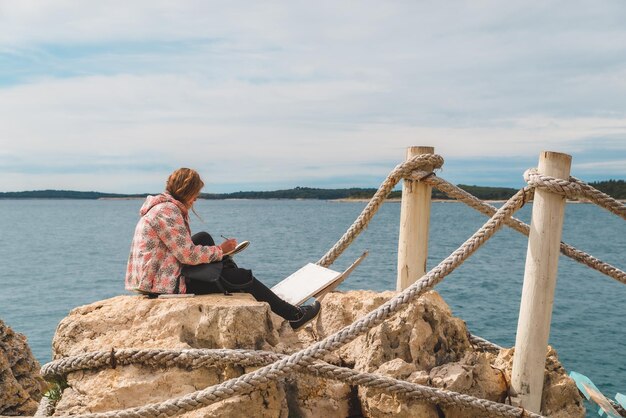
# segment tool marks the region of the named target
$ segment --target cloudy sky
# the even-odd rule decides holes
[[[573,175],[588,181],[626,177],[626,2],[614,1],[340,1],[172,1],[0,0],[0,191],[48,189],[95,190],[109,192],[159,192],[170,171],[182,165],[198,169],[206,180],[206,191],[267,190],[300,186],[318,187],[377,186],[404,157],[406,146],[431,145],[446,161],[439,175],[455,183],[521,187],[523,170],[536,165],[540,150],[561,151],[573,155]]]

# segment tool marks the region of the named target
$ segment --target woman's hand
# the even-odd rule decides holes
[[[220,244],[220,248],[222,249],[223,253],[227,253],[234,250],[236,248],[237,244],[237,240],[235,239],[229,239]]]

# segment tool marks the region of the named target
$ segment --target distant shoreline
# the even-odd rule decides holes
[[[298,186],[294,188],[270,191],[243,191],[227,193],[201,193],[200,199],[209,200],[230,200],[234,199],[245,200],[278,200],[282,199],[291,200],[319,200],[345,202],[365,202],[370,200],[379,189],[373,188],[356,188],[328,189],[305,187]],[[132,194],[114,193],[106,193],[94,191],[80,191],[47,189],[16,192],[0,192],[0,200],[15,199],[112,200],[136,200],[145,199],[147,195],[159,193],[136,193]],[[499,202],[505,201],[517,193],[518,189],[507,187],[499,187],[468,185],[459,184],[458,187],[470,194],[484,201]],[[593,187],[617,199],[626,200],[626,180],[608,180],[606,181],[588,183]],[[454,202],[456,199],[451,199],[441,191],[433,187],[431,197],[433,202]],[[390,202],[399,202],[403,191],[398,189],[390,192],[386,199]]]
[[[211,198],[213,199],[200,198],[200,200],[207,201],[229,201],[242,200],[246,201],[261,200],[270,200],[274,201],[287,200],[324,201],[330,202],[343,203],[368,203],[372,198],[351,198],[329,199],[307,198]],[[9,201],[38,200],[69,200],[84,201],[89,200],[112,201],[144,200],[146,197],[110,197],[88,198],[71,198],[49,197],[13,197],[9,198],[0,198],[0,201],[5,200]],[[433,198],[430,202],[437,203],[463,203],[456,199],[441,199]],[[588,204],[593,202],[585,200],[569,200],[568,198],[567,203],[580,204]],[[387,198],[383,203],[401,203],[401,198]],[[508,200],[502,199],[495,200],[481,200],[486,203],[504,203]],[[618,202],[626,204],[626,199],[616,199]]]

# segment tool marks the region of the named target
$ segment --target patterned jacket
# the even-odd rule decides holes
[[[125,280],[125,288],[129,290],[157,293],[186,293],[185,281],[181,274],[181,268],[183,264],[194,265],[221,260],[223,255],[221,248],[217,246],[205,246],[193,244],[190,233],[188,211],[185,205],[175,199],[168,192],[155,196],[148,196],[140,211],[141,218],[136,227],[130,251]]]

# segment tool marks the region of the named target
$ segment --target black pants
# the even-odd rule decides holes
[[[221,275],[225,279],[222,283],[226,290],[230,292],[235,292],[239,291],[249,293],[258,301],[267,302],[274,313],[288,320],[298,319],[300,315],[300,310],[295,306],[283,300],[272,291],[253,276],[251,270],[240,268],[234,262],[231,257],[225,257],[221,262],[223,265]],[[219,293],[220,291],[214,283],[186,278],[187,293],[200,294],[204,294]],[[200,232],[192,235],[192,241],[197,245],[214,246],[215,242],[209,233],[205,232]],[[228,288],[227,282],[238,286],[236,288]],[[250,283],[242,289],[241,286]]]

